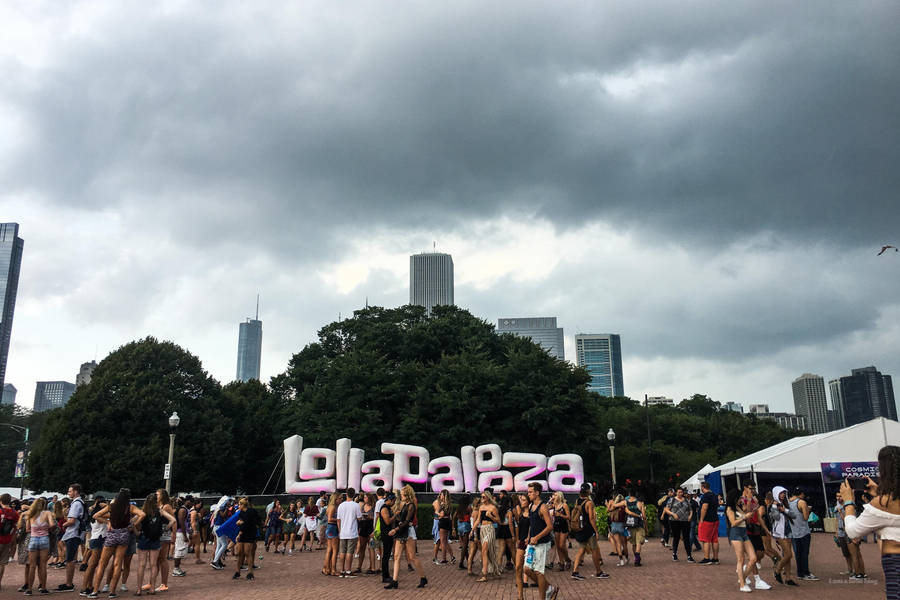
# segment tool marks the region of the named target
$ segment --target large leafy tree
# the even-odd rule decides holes
[[[231,464],[236,458],[230,442],[231,425],[222,412],[223,396],[220,385],[204,371],[199,359],[171,342],[161,342],[149,337],[125,345],[105,358],[94,371],[90,384],[79,388],[64,407],[51,413],[31,456],[31,485],[48,489],[64,489],[69,482],[78,481],[89,490],[129,487],[134,494],[143,494],[163,485],[163,467],[168,457],[169,435],[167,420],[171,412],[178,412],[181,419],[177,432],[172,489],[234,489],[238,482]]]
[[[307,444],[330,445],[339,437],[348,437],[368,454],[379,453],[381,441],[398,441],[427,446],[434,454],[457,453],[462,445],[496,442],[505,450],[553,452],[577,450],[592,435],[591,407],[592,397],[586,390],[587,375],[554,358],[529,340],[495,333],[493,326],[454,306],[438,306],[429,317],[422,307],[406,306],[394,309],[371,307],[356,312],[353,318],[329,324],[319,331],[319,339],[292,357],[287,371],[273,381],[273,386],[291,407],[290,432],[303,434]]]

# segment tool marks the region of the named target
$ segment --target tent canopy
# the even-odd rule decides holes
[[[860,462],[875,461],[880,449],[887,445],[900,445],[900,423],[880,417],[872,420],[839,430],[820,434],[796,437],[724,464],[714,469],[720,471],[722,476],[751,472],[772,473],[819,473],[823,462]]]
[[[681,484],[682,487],[690,491],[695,491],[699,489],[702,477],[716,469],[708,463],[699,470],[691,477]]]

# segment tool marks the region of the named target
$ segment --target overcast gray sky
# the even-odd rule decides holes
[[[895,2],[454,2],[154,3],[150,2],[4,3],[0,13],[0,220],[20,222],[25,249],[7,378],[30,406],[36,380],[73,380],[80,364],[146,334],[173,340],[199,356],[210,373],[225,383],[234,377],[238,321],[252,314],[258,291],[264,325],[263,379],[279,373],[321,326],[365,304],[395,306],[408,302],[408,254],[436,246],[455,258],[457,304],[492,322],[502,316],[558,316],[571,360],[575,332],[622,334],[626,394],[682,398],[694,393],[792,411],[790,381],[806,371],[832,378],[869,364],[900,375],[900,254],[875,255],[884,243],[900,244],[900,15]]]

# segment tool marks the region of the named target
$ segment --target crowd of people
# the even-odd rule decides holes
[[[258,547],[277,553],[323,551],[322,575],[343,578],[380,573],[386,591],[399,588],[403,561],[408,572],[415,572],[419,589],[429,584],[418,550],[419,503],[409,484],[398,491],[357,494],[353,488],[286,503],[274,499],[261,515],[246,498],[223,497],[208,509],[191,497],[171,498],[163,488],[135,503],[124,488],[111,501],[96,496],[88,507],[79,484],[72,483],[66,497],[13,501],[8,494],[0,495],[0,581],[7,563],[15,559],[25,567],[20,593],[48,595],[47,569],[65,569],[65,580],[53,592],[73,591],[80,571],[80,594],[89,598],[125,592],[136,554],[135,595],[168,591],[169,576],[183,578],[190,553],[198,565],[208,543],[215,542],[210,567],[224,571],[228,554],[234,557],[234,579],[254,580]],[[571,506],[560,491],[545,498],[540,484],[533,481],[522,495],[488,488],[474,496],[464,494],[455,499],[445,490],[432,501],[431,560],[435,565],[455,565],[480,583],[509,574],[523,600],[525,587],[534,586],[545,600],[554,600],[559,590],[547,577],[553,569],[579,581],[587,578],[579,570],[590,560],[593,578],[605,579],[596,498],[590,484],[585,483]],[[735,552],[737,587],[742,592],[772,589],[762,576],[770,559],[773,579],[787,587],[818,579],[809,569],[811,511],[802,490],[777,487],[759,494],[753,481],[745,481],[740,493],[730,494],[727,503],[703,482],[699,495],[673,488],[656,502],[662,531],[661,544],[672,551],[672,560],[679,561],[679,545],[687,562],[705,566],[719,564],[719,513],[723,507],[728,541]],[[836,543],[845,558],[849,577],[867,578],[860,544],[867,535],[877,533],[889,598],[900,598],[900,448],[888,446],[879,454],[881,480],[860,486],[842,485],[832,510],[837,522]],[[605,500],[610,549],[618,567],[643,567],[642,548],[646,541],[647,510],[643,501],[629,492]],[[450,540],[458,540],[458,557]]]

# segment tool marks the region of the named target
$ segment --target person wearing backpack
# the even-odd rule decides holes
[[[15,542],[19,513],[11,507],[11,497],[9,493],[0,494],[0,582],[2,582],[2,578],[7,564],[12,556],[16,547]]]
[[[68,489],[68,496],[71,500],[65,523],[65,531],[62,537],[62,541],[65,546],[66,582],[57,586],[55,592],[74,591],[74,577],[79,547],[83,546],[85,533],[89,527],[90,519],[81,495],[82,491],[81,485],[77,483],[71,483]]]
[[[153,594],[159,569],[158,554],[160,550],[162,534],[165,528],[170,528],[175,521],[173,516],[159,508],[156,493],[150,493],[145,500],[142,509],[144,516],[138,524],[139,532],[137,539],[137,546],[139,563],[137,573],[137,590],[134,595],[140,596],[144,590],[143,579],[149,562],[150,568],[149,593]]]
[[[579,496],[570,514],[569,529],[579,548],[572,565],[571,579],[582,580],[586,578],[578,573],[579,566],[584,557],[585,553],[590,552],[595,569],[594,577],[604,579],[610,577],[601,569],[602,561],[597,540],[599,536],[597,531],[595,506],[591,496],[591,484],[586,482],[581,485]]]

